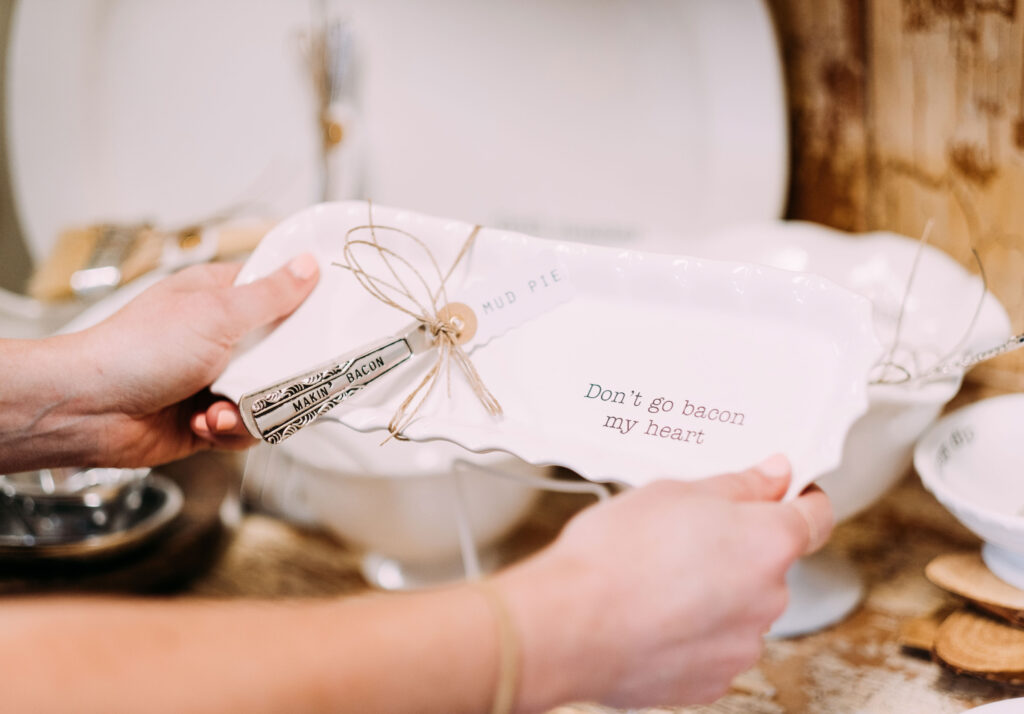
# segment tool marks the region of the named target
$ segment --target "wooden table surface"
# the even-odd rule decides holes
[[[897,642],[898,629],[904,620],[929,613],[953,600],[924,578],[924,566],[939,553],[976,549],[979,541],[958,523],[922,487],[916,476],[910,473],[895,489],[867,512],[838,526],[829,547],[853,560],[867,582],[867,596],[862,606],[847,620],[823,632],[789,640],[769,642],[757,667],[737,678],[728,696],[707,707],[644,710],[650,714],[657,712],[772,714],[914,713],[949,714],[995,700],[1024,695],[1024,691],[955,674],[924,658],[903,652]],[[234,534],[215,561],[185,587],[181,597],[254,598],[347,596],[368,589],[358,570],[358,554],[322,534],[303,530],[263,515],[246,515],[238,521]],[[526,524],[511,537],[508,553],[513,557],[536,548],[555,536],[563,523],[588,502],[585,497],[546,493]],[[559,714],[612,714],[615,710],[589,705],[571,705],[554,710]],[[974,387],[957,399],[960,404],[991,393]]]

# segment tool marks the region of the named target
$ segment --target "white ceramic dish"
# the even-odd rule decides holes
[[[1024,481],[1021,477],[1021,465],[1024,461],[1024,394],[1012,394],[981,401],[958,410],[939,421],[925,434],[915,449],[914,464],[926,488],[966,526],[986,542],[981,552],[985,563],[997,576],[1016,587],[1024,589]]]
[[[247,492],[262,504],[291,514],[304,513],[307,521],[325,527],[361,552],[363,573],[372,584],[389,589],[414,587],[464,577],[463,544],[462,526],[485,570],[489,568],[490,549],[526,517],[540,490],[524,480],[546,480],[546,470],[529,465],[506,454],[470,454],[455,445],[442,442],[424,444],[392,440],[382,446],[379,435],[358,433],[336,423],[325,421],[306,428],[279,446],[261,446],[251,455],[246,476]],[[505,478],[484,473],[481,468],[500,472]]]
[[[868,298],[872,303],[875,329],[880,342],[887,348],[892,345],[899,312],[918,248],[918,241],[891,233],[877,232],[855,236],[814,224],[789,222],[739,226],[683,243],[692,254],[730,260],[748,260],[783,269],[818,273]],[[831,498],[838,520],[849,518],[878,500],[909,468],[914,444],[960,388],[960,374],[925,385],[871,385],[868,390],[870,409],[851,426],[840,466],[818,480]],[[1005,310],[993,295],[986,296],[974,328],[967,332],[982,292],[982,282],[939,249],[925,246],[903,314],[898,357],[917,356],[918,369],[925,369],[963,340],[964,350],[980,350],[998,343],[1010,335],[1010,322]]]
[[[456,370],[450,397],[443,388],[435,390],[405,434],[414,440],[449,439],[473,451],[505,450],[535,464],[561,464],[593,480],[616,480],[636,485],[661,477],[696,478],[745,467],[774,451],[786,451],[794,463],[796,489],[837,464],[848,426],[866,408],[866,374],[878,353],[867,302],[823,279],[748,265],[642,253],[537,239],[484,228],[449,282],[448,298],[475,305],[481,328],[467,347],[478,370],[505,410],[500,421],[489,417]],[[242,282],[266,274],[300,251],[312,251],[319,259],[323,277],[311,297],[288,319],[237,356],[212,389],[235,399],[405,327],[410,318],[368,296],[349,273],[330,264],[340,258],[345,232],[368,221],[367,204],[354,202],[315,206],[283,222],[267,236],[239,275]],[[412,359],[405,371],[337,410],[338,419],[358,430],[385,429],[396,408],[432,364],[433,353]],[[409,231],[430,246],[442,266],[450,265],[473,226],[404,211],[374,207],[374,223]],[[563,279],[547,293],[540,286],[534,296],[528,282],[554,269]],[[511,319],[511,300],[500,310],[501,296],[517,291],[518,322]]]

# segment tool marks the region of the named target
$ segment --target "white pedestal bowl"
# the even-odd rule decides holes
[[[245,488],[249,498],[292,519],[325,527],[361,553],[363,574],[371,584],[384,589],[409,589],[460,579],[498,565],[493,547],[525,518],[545,482],[546,469],[532,466],[506,454],[473,454],[447,442],[416,443],[392,440],[382,445],[383,433],[362,434],[326,420],[304,429],[279,447],[261,446],[254,448],[248,463]]]
[[[983,561],[996,576],[1015,587],[1024,589],[1024,483],[1019,468],[1024,458],[1024,394],[1012,394],[984,400],[956,411],[935,424],[919,442],[914,454],[914,464],[925,486],[960,522],[985,541],[982,551]]]
[[[740,226],[680,247],[688,252],[706,257],[747,260],[784,269],[817,273],[865,296],[872,302],[876,333],[887,352],[886,357],[900,368],[887,370],[887,378],[924,371],[952,352],[973,351],[989,348],[1010,336],[1010,323],[1005,310],[991,294],[983,294],[983,282],[940,250],[892,233],[848,234],[809,223],[782,223]],[[869,387],[869,408],[849,430],[840,466],[817,480],[830,497],[838,522],[852,517],[880,499],[908,471],[915,443],[959,389],[962,373],[925,383],[873,384]],[[789,574],[790,605],[770,634],[781,637],[812,632],[841,620],[859,603],[864,589],[855,568],[828,549],[797,564]]]

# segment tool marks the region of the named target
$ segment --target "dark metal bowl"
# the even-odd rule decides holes
[[[0,555],[20,554],[26,557],[73,557],[119,549],[147,537],[171,520],[181,510],[183,501],[180,489],[173,482],[146,469],[109,469],[55,470],[45,469],[0,476]]]

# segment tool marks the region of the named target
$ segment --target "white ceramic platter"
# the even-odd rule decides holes
[[[750,265],[644,253],[531,238],[521,234],[484,229],[448,283],[449,298],[472,305],[481,323],[477,336],[466,346],[477,369],[504,409],[503,418],[489,417],[459,372],[453,369],[451,390],[436,389],[405,433],[414,440],[447,439],[473,451],[506,450],[534,464],[563,464],[588,478],[639,484],[660,477],[695,478],[748,466],[777,450],[791,457],[799,486],[837,465],[848,426],[866,409],[866,375],[878,353],[868,301],[821,278]],[[368,205],[360,202],[317,205],[287,220],[266,237],[239,276],[243,283],[268,273],[302,250],[318,256],[323,278],[309,299],[273,331],[241,350],[212,389],[235,399],[404,328],[410,318],[368,296],[347,271],[330,264],[340,259],[345,232],[368,221]],[[433,351],[416,358],[335,412],[344,424],[363,431],[384,429],[399,403],[423,377],[435,358]],[[469,224],[375,206],[373,223],[409,231],[428,245],[445,271],[473,228]],[[427,273],[422,256],[404,250]]]

